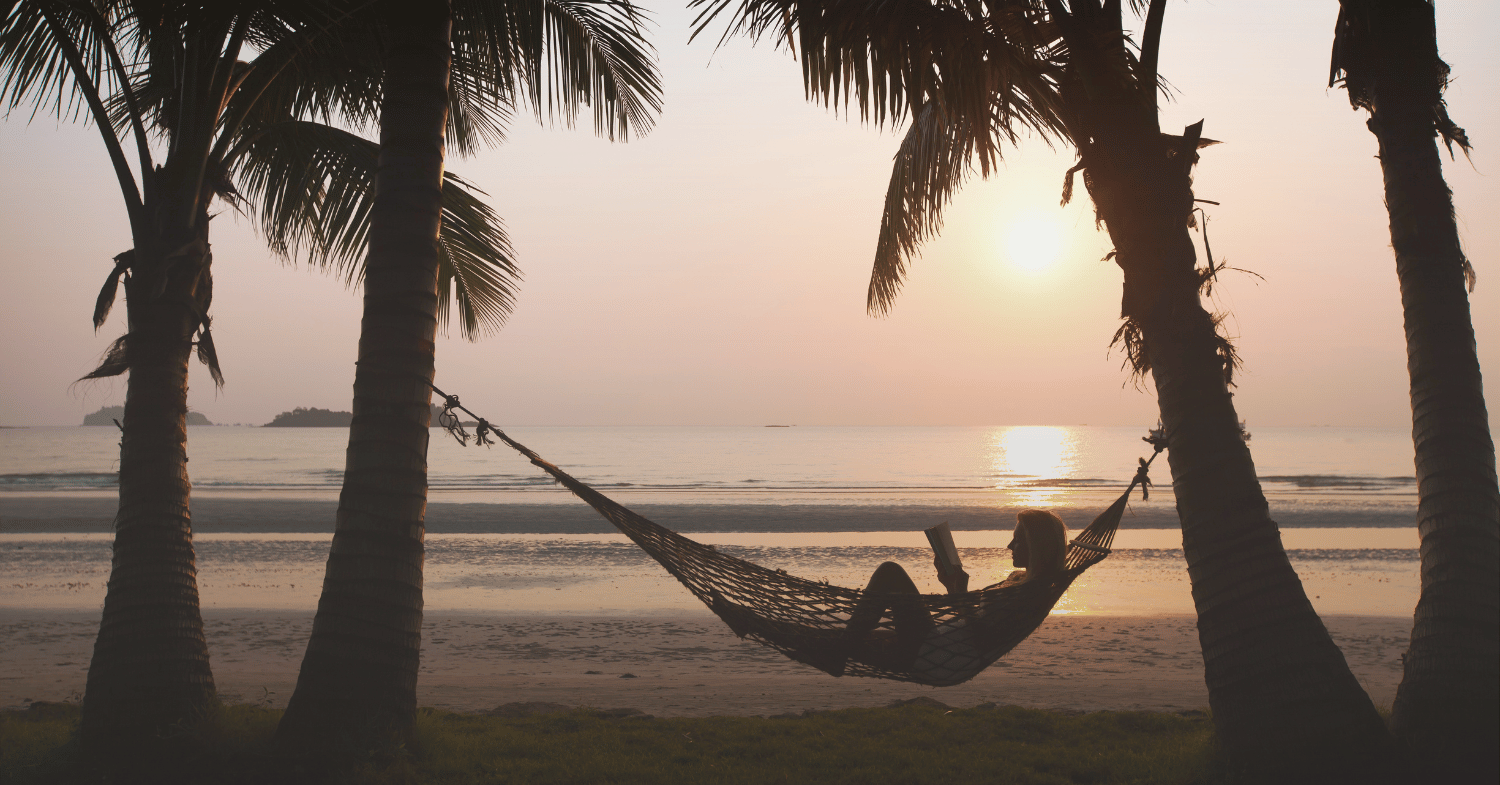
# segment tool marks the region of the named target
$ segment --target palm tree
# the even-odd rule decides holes
[[[1419,504],[1422,588],[1393,714],[1394,731],[1432,763],[1447,768],[1446,781],[1496,781],[1495,739],[1500,735],[1500,529],[1500,493],[1468,297],[1475,277],[1462,248],[1435,138],[1469,151],[1468,137],[1448,116],[1443,96],[1450,69],[1438,56],[1433,5],[1425,0],[1344,0],[1336,25],[1330,87],[1341,78],[1353,107],[1369,110],[1368,128],[1377,138],[1405,321]]]
[[[539,115],[545,105],[571,121],[581,102],[593,105],[596,129],[612,138],[648,130],[660,105],[658,77],[640,30],[640,13],[625,0],[436,0],[424,3],[385,2],[381,10],[386,46],[380,124],[380,161],[366,271],[364,305],[346,470],[322,595],[298,682],[277,734],[284,744],[325,756],[330,749],[359,749],[409,737],[414,720],[421,635],[426,471],[442,225],[444,134],[449,127],[450,79],[472,78],[455,64],[485,71],[496,79],[488,99],[512,106],[522,84]]]
[[[1064,181],[1067,200],[1075,172],[1080,172],[1124,274],[1121,330],[1116,335],[1137,372],[1152,376],[1164,425],[1215,723],[1228,752],[1251,767],[1278,770],[1282,779],[1393,777],[1385,727],[1315,612],[1285,554],[1242,433],[1229,388],[1239,359],[1200,297],[1217,270],[1199,266],[1189,232],[1194,205],[1190,174],[1205,140],[1201,121],[1174,137],[1159,129],[1157,57],[1165,0],[1131,3],[1146,16],[1137,56],[1124,28],[1121,0],[691,0],[700,9],[697,32],[728,10],[727,36],[742,34],[798,44],[807,93],[828,103],[857,101],[862,116],[878,123],[910,120],[887,195],[867,303],[875,315],[889,309],[917,246],[940,227],[941,209],[977,163],[986,175],[1001,155],[1001,145],[1026,130],[1074,145],[1081,159]]]
[[[315,63],[311,56],[339,20],[306,4],[226,1],[213,4],[103,0],[24,0],[7,4],[0,18],[0,100],[12,107],[25,103],[72,118],[84,112],[101,132],[130,217],[132,248],[116,257],[94,313],[96,327],[103,325],[124,276],[128,328],[88,379],[130,372],[121,445],[120,498],[112,570],[85,694],[84,742],[119,749],[143,748],[211,708],[215,695],[199,607],[189,509],[185,424],[188,360],[194,346],[217,383],[222,383],[209,325],[212,288],[208,206],[218,197],[256,215],[273,251],[288,257],[302,256],[357,280],[375,158],[373,142],[305,118],[339,107],[357,121],[362,92],[358,70]],[[444,258],[466,314],[465,333],[492,323],[509,308],[514,272],[498,219],[454,180],[444,207],[456,229]],[[132,136],[137,160],[133,171],[125,149]],[[246,63],[239,57],[254,49],[260,53]]]

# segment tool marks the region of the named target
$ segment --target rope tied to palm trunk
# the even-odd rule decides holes
[[[868,592],[805,579],[730,556],[672,531],[624,507],[550,463],[433,385],[444,404],[438,423],[465,446],[470,438],[454,412],[461,411],[477,420],[476,444],[489,445],[488,434],[507,444],[593,508],[654,559],[741,637],[750,638],[834,676],[854,675],[948,687],[971,679],[1032,634],[1077,577],[1110,554],[1112,541],[1132,492],[1139,485],[1146,499],[1151,462],[1168,446],[1169,436],[1160,426],[1143,439],[1155,450],[1149,459],[1143,457],[1126,490],[1067,546],[1062,572],[1055,578],[1003,583],[962,594],[930,595]],[[881,608],[874,629],[852,635],[849,622],[858,612],[868,617],[872,606]],[[912,617],[925,620],[920,638],[910,635]]]

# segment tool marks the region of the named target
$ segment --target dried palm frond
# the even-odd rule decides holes
[[[225,383],[220,367],[210,328],[210,319],[205,317],[202,323],[196,343],[197,347],[197,355],[200,361],[208,367],[211,376],[217,388],[222,388]]]
[[[1242,368],[1242,361],[1233,342],[1233,339],[1224,333],[1223,324],[1228,317],[1227,313],[1221,313],[1212,314],[1211,321],[1215,342],[1215,350],[1221,364],[1225,382],[1229,386],[1234,386],[1234,374]]]
[[[1127,316],[1111,340],[1110,350],[1118,346],[1126,357],[1122,367],[1131,370],[1130,379],[1138,387],[1142,387],[1145,376],[1151,369],[1150,357],[1147,349],[1143,331],[1133,318]]]
[[[96,331],[102,326],[111,310],[117,296],[118,286],[122,277],[129,278],[129,269],[134,261],[134,249],[117,254],[113,259],[115,264],[97,298],[93,316],[93,323]]]
[[[105,378],[120,375],[130,368],[129,336],[128,332],[116,339],[105,352],[98,366],[88,374],[82,377],[77,381]]]
[[[1430,108],[1434,131],[1441,135],[1452,157],[1454,143],[1468,155],[1471,145],[1464,130],[1451,121],[1443,94],[1449,83],[1451,68],[1438,54],[1433,9],[1429,3],[1396,4],[1374,0],[1346,0],[1340,3],[1330,66],[1329,87],[1344,86],[1352,107],[1375,112],[1385,90],[1403,101],[1414,100]]]

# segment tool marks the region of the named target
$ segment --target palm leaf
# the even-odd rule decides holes
[[[0,33],[0,103],[9,111],[25,103],[33,105],[33,115],[48,106],[59,119],[76,120],[87,112],[87,93],[94,90],[103,98],[114,91],[100,28],[92,23],[86,8],[75,8],[71,3],[24,0],[7,4]],[[86,82],[80,82],[78,74],[68,67],[65,50],[68,40],[81,56]]]
[[[81,0],[29,0],[0,7],[0,100],[0,105],[10,110],[31,99],[34,113],[50,102],[57,117],[77,119],[86,109],[100,132],[125,201],[133,231],[139,232],[147,224],[140,188],[126,160],[120,137],[116,134],[105,103],[118,73],[111,66],[111,31],[101,15]],[[143,168],[147,160],[145,140],[138,139]]]
[[[273,253],[290,261],[305,258],[310,264],[332,270],[351,286],[362,278],[379,152],[378,144],[341,129],[308,121],[288,121],[258,130],[230,154],[230,170],[235,174],[237,187],[259,218],[260,229]],[[502,325],[512,309],[520,276],[501,220],[475,193],[479,191],[453,173],[445,173],[439,255],[440,294],[451,292],[457,306],[463,337],[474,340]],[[440,322],[447,325],[451,308],[440,298]]]
[[[446,172],[442,200],[443,223],[440,234],[439,301],[439,323],[448,325],[452,303],[457,305],[460,318],[461,333],[465,339],[473,341],[499,328],[513,311],[515,294],[519,286],[521,275],[501,219],[476,194],[484,193],[451,172]]]
[[[370,13],[348,8],[349,3],[313,3],[318,7],[333,6],[304,18],[285,20],[280,24],[259,26],[252,42],[261,52],[248,64],[252,72],[232,98],[228,114],[242,114],[247,125],[261,125],[294,117],[328,124],[334,122],[357,129],[373,129],[379,120],[381,67],[379,31]]]
[[[878,125],[904,121],[916,108],[934,104],[956,121],[982,117],[989,120],[996,107],[1007,134],[1026,127],[1048,137],[1062,134],[1057,80],[1061,71],[1046,54],[1061,35],[1037,2],[1014,0],[986,4],[913,0],[692,0],[690,7],[701,9],[693,24],[695,38],[721,15],[728,20],[720,43],[737,34],[757,40],[766,35],[778,43],[795,39],[800,46],[805,88],[809,98],[832,106],[857,104],[862,118]]]
[[[1015,143],[1020,133],[1031,130],[1047,141],[1068,138],[1060,58],[1066,46],[1059,21],[1038,0],[1001,0],[995,2],[908,0],[692,0],[689,6],[700,9],[693,23],[695,38],[721,17],[726,21],[720,44],[735,35],[799,43],[807,98],[844,110],[855,104],[862,119],[877,124],[911,122],[897,155],[885,201],[866,305],[874,316],[888,313],[921,243],[940,231],[942,211],[976,164],[984,178],[997,169],[1003,142]]]
[[[979,158],[985,177],[991,170],[988,162],[999,158],[999,153],[989,129],[968,124],[948,122],[948,116],[935,104],[929,104],[917,112],[897,153],[886,197],[867,297],[867,309],[874,316],[888,313],[906,276],[907,264],[919,254],[919,245],[939,233],[942,211],[973,169],[973,160]]]
[[[522,91],[540,120],[543,116],[571,124],[584,105],[592,108],[595,132],[613,139],[649,131],[661,106],[661,88],[653,50],[643,34],[644,15],[627,0],[527,0],[505,3],[488,0],[454,0],[454,29],[462,32],[454,37],[455,74],[463,63],[490,63],[503,78],[463,83],[465,91],[494,104],[512,101],[515,94]],[[486,105],[480,99],[473,106]]]

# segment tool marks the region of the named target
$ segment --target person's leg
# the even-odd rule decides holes
[[[881,564],[873,574],[865,589],[866,592],[920,594],[919,590],[906,571],[897,563],[888,561]]]
[[[873,574],[851,616],[847,626],[849,639],[860,640],[874,631],[887,608],[891,609],[895,634],[905,642],[918,641],[934,624],[920,601],[920,591],[904,569],[894,562],[884,562]]]

